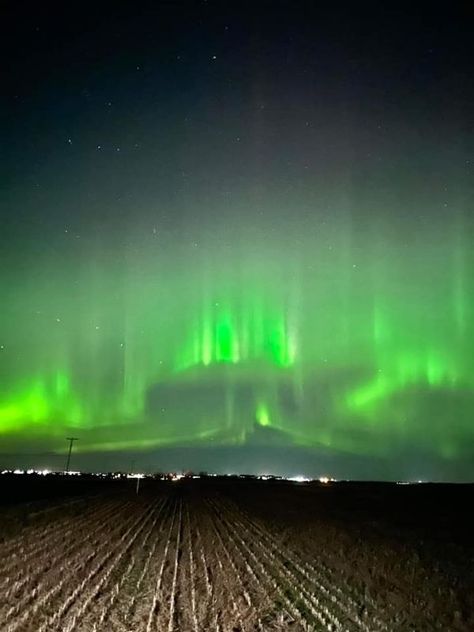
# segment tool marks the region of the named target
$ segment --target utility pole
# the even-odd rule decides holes
[[[74,437],[69,437],[65,439],[70,442],[69,443],[69,448],[66,463],[65,472],[67,473],[69,472],[69,468],[71,456],[72,451],[73,443],[79,439]]]

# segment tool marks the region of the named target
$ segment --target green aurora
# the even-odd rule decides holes
[[[281,216],[279,225],[254,225],[252,231],[216,225],[211,237],[204,230],[182,269],[179,250],[164,248],[153,229],[145,239],[137,233],[119,257],[101,248],[74,252],[56,268],[55,257],[45,258],[34,278],[18,287],[12,277],[7,337],[12,343],[3,345],[0,420],[1,436],[29,434],[62,449],[67,433],[85,437],[78,449],[88,451],[191,445],[244,445],[259,427],[272,432],[270,440],[308,448],[326,448],[362,455],[388,456],[395,446],[416,445],[445,460],[461,457],[473,438],[471,417],[474,411],[474,361],[472,224],[463,219],[462,212],[394,222],[371,221],[361,213],[356,227],[344,208],[327,223],[311,218],[296,230]]]
[[[5,20],[5,67],[0,192],[0,464],[63,467],[67,436],[80,438],[73,446],[77,468],[128,467],[132,459],[142,465],[240,472],[272,471],[386,479],[474,480],[474,148],[471,14],[457,6],[410,7],[302,2],[225,3],[211,2],[145,2],[109,8],[60,6],[48,13],[41,4],[26,11],[15,3]]]

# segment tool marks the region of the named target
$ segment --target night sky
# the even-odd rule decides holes
[[[88,468],[125,467],[132,459],[148,469],[191,468],[211,471],[327,475],[349,478],[474,480],[474,116],[472,11],[455,2],[425,11],[354,3],[284,2],[154,2],[58,8],[15,2],[3,9],[0,192],[0,463],[52,465],[62,462],[68,435],[77,437],[75,465]]]

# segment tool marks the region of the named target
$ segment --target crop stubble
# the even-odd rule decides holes
[[[69,513],[53,515],[48,523],[28,526],[17,535],[4,541],[0,548],[0,588],[3,598],[0,604],[0,618],[5,632],[88,632],[95,631],[126,632],[197,631],[234,632],[293,630],[382,631],[388,629],[374,604],[366,603],[363,618],[358,611],[362,596],[315,559],[307,560],[283,544],[269,526],[249,515],[234,502],[219,494],[197,495],[181,493],[177,487],[158,496],[145,495],[136,499],[94,497],[79,516]]]

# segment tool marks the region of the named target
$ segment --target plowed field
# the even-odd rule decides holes
[[[403,548],[402,568],[394,569],[393,580],[374,568],[370,579],[370,559],[360,554],[360,569],[347,540],[333,527],[328,527],[332,538],[322,538],[316,524],[298,524],[297,516],[285,523],[269,520],[249,503],[237,499],[218,486],[195,489],[188,484],[171,483],[156,490],[147,489],[134,498],[133,494],[98,495],[54,504],[18,530],[5,536],[0,549],[0,630],[7,632],[93,632],[169,632],[306,630],[377,631],[446,629],[465,630],[462,615],[449,611],[444,619],[422,605],[427,586],[414,586],[427,566],[408,560],[409,554]],[[429,590],[440,600],[450,592],[441,575]],[[397,555],[387,544],[379,550],[390,568],[390,554]],[[264,503],[272,499],[261,496]]]

